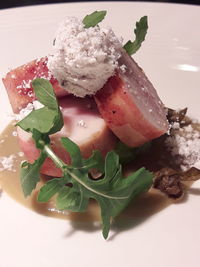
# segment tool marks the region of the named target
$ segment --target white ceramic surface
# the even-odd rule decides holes
[[[102,238],[101,230],[82,224],[73,226],[67,221],[44,217],[26,209],[4,194],[0,199],[0,267],[76,267],[80,266],[95,267],[106,266],[121,267],[130,267],[134,266],[141,267],[151,266],[158,267],[200,267],[199,251],[200,237],[200,193],[195,195],[190,194],[187,201],[180,204],[172,205],[139,223],[134,227],[128,227],[124,229],[111,229],[110,238],[106,241]],[[65,16],[70,15],[82,17],[95,10],[100,10],[104,9],[108,11],[104,24],[112,26],[118,36],[123,36],[125,41],[133,36],[134,22],[144,15],[149,15],[149,27],[148,36],[142,47],[134,57],[143,68],[157,89],[159,94],[166,105],[175,108],[189,107],[190,114],[200,118],[200,38],[199,34],[200,16],[200,6],[187,6],[187,5],[122,2],[106,2],[92,3],[85,3],[49,5],[13,9],[0,11],[0,77],[4,76],[8,70],[38,57],[46,55],[49,51],[57,25]],[[10,112],[9,102],[2,84],[0,82],[0,130],[2,130],[8,121],[6,114]],[[200,188],[200,183],[196,183],[193,188]]]

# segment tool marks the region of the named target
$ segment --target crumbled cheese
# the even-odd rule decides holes
[[[34,96],[33,92],[32,91],[28,91],[27,96],[31,98]]]
[[[146,86],[142,86],[141,89],[143,92],[148,92],[148,88]],[[162,104],[161,101],[159,101],[157,102],[161,105]]]
[[[46,57],[43,59],[37,59],[35,63],[36,68],[32,70],[31,68],[31,74],[35,75],[34,76],[27,80],[25,79],[18,82],[20,83],[16,85],[17,92],[20,94],[26,95],[30,97],[30,98],[34,97],[34,93],[32,87],[32,81],[38,77],[46,79],[50,81],[52,77],[52,75],[48,69],[44,68],[47,64],[48,59]],[[23,67],[23,69],[25,72],[29,71],[30,67],[30,65],[29,64],[25,64]],[[16,78],[16,75],[12,73],[11,78]],[[42,64],[43,68],[40,67],[40,64]]]
[[[127,66],[123,64],[121,65],[119,66],[121,67],[119,67],[122,72],[125,73],[127,68]]]
[[[83,120],[79,120],[77,124],[78,126],[86,128],[87,127],[85,121]]]
[[[22,83],[15,88],[19,89],[24,88],[24,89],[32,87],[31,86],[31,84],[32,80],[27,80],[29,81],[22,80]]]
[[[167,148],[176,159],[176,164],[179,164],[182,170],[185,171],[193,167],[200,169],[200,132],[192,127],[192,125],[189,125],[179,129],[180,125],[178,122],[172,124],[172,129],[176,130],[180,130],[179,131],[175,131],[171,136],[167,137],[166,141],[165,141]]]
[[[15,155],[11,155],[7,157],[0,157],[0,171],[8,170],[11,171],[15,171],[13,168],[14,164],[14,160],[16,157]]]
[[[12,134],[12,135],[16,137],[17,135],[17,131],[13,131]]]
[[[10,115],[12,118],[18,121],[22,120],[24,118],[30,113],[32,112],[30,111],[36,110],[43,107],[43,105],[38,101],[36,100],[31,103],[28,103],[28,106],[27,104],[26,108],[20,110],[19,114],[14,114]]]
[[[19,157],[23,157],[24,155],[24,153],[20,151],[20,152],[17,153]]]
[[[174,122],[171,126],[172,129],[179,129],[180,127],[180,123],[178,122]]]
[[[93,95],[104,85],[108,78],[114,75],[116,68],[118,68],[118,59],[120,58],[122,51],[122,42],[115,35],[111,28],[105,29],[97,26],[89,28],[84,28],[82,21],[74,17],[67,17],[61,24],[56,34],[54,48],[52,53],[48,58],[48,67],[52,74],[67,91],[72,93],[77,96],[83,97],[86,95]]]

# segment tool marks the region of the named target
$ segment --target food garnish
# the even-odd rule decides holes
[[[139,48],[140,48],[142,43],[145,39],[147,33],[148,27],[148,23],[147,16],[143,16],[137,23],[136,21],[136,28],[134,30],[135,36],[135,40],[133,41],[129,40],[124,46],[124,48],[129,55],[132,55],[137,52]]]
[[[93,27],[97,25],[98,25],[98,23],[102,21],[106,15],[107,11],[103,11],[105,10],[101,11],[96,11],[90,14],[85,16],[83,20],[83,25],[84,23],[85,28]]]
[[[172,162],[180,165],[174,166],[168,159],[167,164],[161,156],[162,151],[170,153],[175,139],[176,127],[182,131],[191,134],[193,128],[187,128],[186,108],[177,112],[171,109],[166,109],[153,86],[143,71],[131,57],[140,47],[146,36],[148,27],[147,16],[143,16],[136,24],[134,31],[135,41],[128,40],[123,47],[121,40],[116,37],[112,29],[101,29],[98,24],[106,17],[106,11],[96,11],[80,20],[70,16],[63,22],[58,30],[53,46],[54,52],[46,57],[36,60],[9,72],[3,80],[14,112],[21,112],[23,108],[37,99],[40,108],[33,110],[25,117],[17,123],[19,140],[23,143],[22,149],[28,159],[21,164],[20,178],[24,196],[28,197],[32,194],[41,178],[41,174],[52,175],[39,190],[37,198],[39,202],[48,202],[53,196],[58,210],[68,210],[74,212],[85,212],[91,199],[95,200],[100,207],[104,239],[108,237],[112,220],[127,207],[127,205],[139,195],[154,187],[171,198],[177,199],[183,196],[187,188],[185,183],[200,179],[200,171],[195,167],[194,163],[198,166],[199,162],[195,162],[196,158],[192,158],[188,165],[181,166],[188,169],[182,170],[180,164],[177,160]],[[79,141],[85,145],[86,155],[80,148],[79,144],[68,137],[61,137],[58,144],[55,134],[63,132],[70,136],[66,126],[79,114],[83,115],[77,122],[76,126],[88,128],[84,120],[89,113],[93,123],[96,116],[104,122],[102,133],[106,129],[104,146],[108,149],[103,149],[103,144],[99,144],[99,149],[94,149],[95,145],[93,140],[102,140],[102,138],[88,141],[88,137]],[[125,175],[124,166],[134,160],[132,171]],[[196,139],[199,143],[200,135],[196,129]],[[65,117],[68,108],[74,111]],[[63,109],[60,103],[67,102]],[[173,156],[177,157],[176,151],[172,151]],[[32,158],[26,155],[32,151]],[[148,156],[149,166],[145,161]],[[86,100],[84,107],[82,99]],[[27,143],[30,149],[25,149]],[[34,158],[36,152],[39,158]],[[172,127],[169,131],[169,122]],[[78,102],[73,101],[74,96]],[[63,151],[58,155],[59,150]]]
[[[65,148],[69,153],[71,157],[71,165],[67,165],[60,159],[55,154],[50,147],[50,142],[49,135],[61,129],[63,122],[61,115],[53,89],[50,83],[43,79],[35,79],[32,84],[37,98],[45,107],[34,111],[33,111],[21,121],[16,124],[26,131],[31,132],[36,145],[40,150],[40,157],[32,164],[23,161],[21,168],[21,183],[25,197],[30,195],[40,178],[40,168],[47,157],[50,157],[57,166],[62,170],[63,176],[49,181],[41,188],[38,196],[38,200],[43,202],[49,200],[53,195],[58,194],[56,201],[58,209],[67,209],[76,212],[84,212],[87,208],[89,199],[91,198],[96,200],[100,206],[103,226],[103,235],[106,239],[109,232],[111,220],[117,216],[128,204],[133,198],[149,189],[152,184],[153,175],[143,167],[125,178],[123,177],[121,164],[119,162],[119,156],[113,151],[109,151],[104,161],[99,151],[94,151],[92,156],[86,160],[82,158],[79,147],[68,138],[62,138],[61,142]],[[102,178],[95,180],[90,178],[90,169],[96,169],[102,173]]]

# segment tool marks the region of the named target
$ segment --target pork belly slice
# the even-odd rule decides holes
[[[126,53],[124,53],[119,62],[125,71],[119,70],[115,76],[111,77],[100,91],[94,96],[99,110],[103,118],[107,123],[108,126],[119,139],[128,146],[135,147],[139,146],[149,141],[162,135],[168,131],[169,125],[166,116],[166,112],[164,106],[159,97],[155,89],[143,71],[133,59]]]
[[[34,60],[28,63],[18,67],[10,71],[6,75],[2,80],[7,91],[8,97],[14,113],[18,113],[21,109],[26,107],[28,103],[32,102],[35,98],[35,96],[31,83],[35,78],[43,78],[48,79],[51,83],[54,89],[54,91],[57,97],[61,97],[69,94],[63,87],[59,85],[58,81],[51,74],[47,66],[47,60],[48,62],[47,56],[38,60]]]
[[[109,151],[114,148],[116,142],[116,138],[107,126],[105,121],[101,117],[98,111],[95,103],[93,99],[89,98],[77,98],[72,96],[69,96],[59,99],[59,103],[64,120],[64,125],[60,132],[54,134],[50,136],[51,142],[51,146],[55,153],[65,162],[69,164],[70,163],[70,159],[69,155],[66,150],[62,147],[60,140],[61,137],[68,137],[78,145],[84,158],[88,158],[92,153],[92,151],[96,149],[100,150],[103,156]],[[39,150],[35,146],[35,144],[30,134],[18,127],[17,129],[20,148],[24,153],[28,161],[32,163],[38,158],[39,154]],[[56,177],[60,177],[62,175],[61,170],[56,167],[52,160],[48,158],[44,163],[41,169],[41,173],[52,176]]]

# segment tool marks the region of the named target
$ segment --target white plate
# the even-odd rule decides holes
[[[101,231],[81,226],[74,229],[67,221],[44,217],[24,208],[4,194],[0,200],[0,267],[52,267],[77,266],[98,267],[107,266],[124,267],[133,266],[142,267],[146,266],[163,267],[195,267],[199,266],[200,222],[200,196],[191,194],[185,203],[170,206],[133,227],[119,231],[111,230],[110,237],[106,242],[102,237]],[[49,51],[58,22],[67,15],[83,17],[92,11],[106,9],[108,13],[104,23],[112,26],[118,36],[123,36],[125,40],[132,37],[135,21],[145,14],[149,16],[149,29],[147,39],[135,57],[138,62],[143,68],[156,87],[159,94],[167,106],[181,108],[187,106],[192,114],[199,118],[200,114],[199,102],[200,98],[200,37],[198,31],[198,25],[200,25],[200,7],[183,5],[121,2],[112,3],[107,2],[95,3],[86,3],[66,4],[39,6],[13,9],[0,11],[0,36],[1,41],[0,58],[0,78],[4,75],[8,70],[35,58],[46,55]],[[5,114],[10,111],[8,100],[1,82],[0,87],[0,129],[1,131],[7,122]],[[193,187],[197,187],[200,183],[196,183]]]

